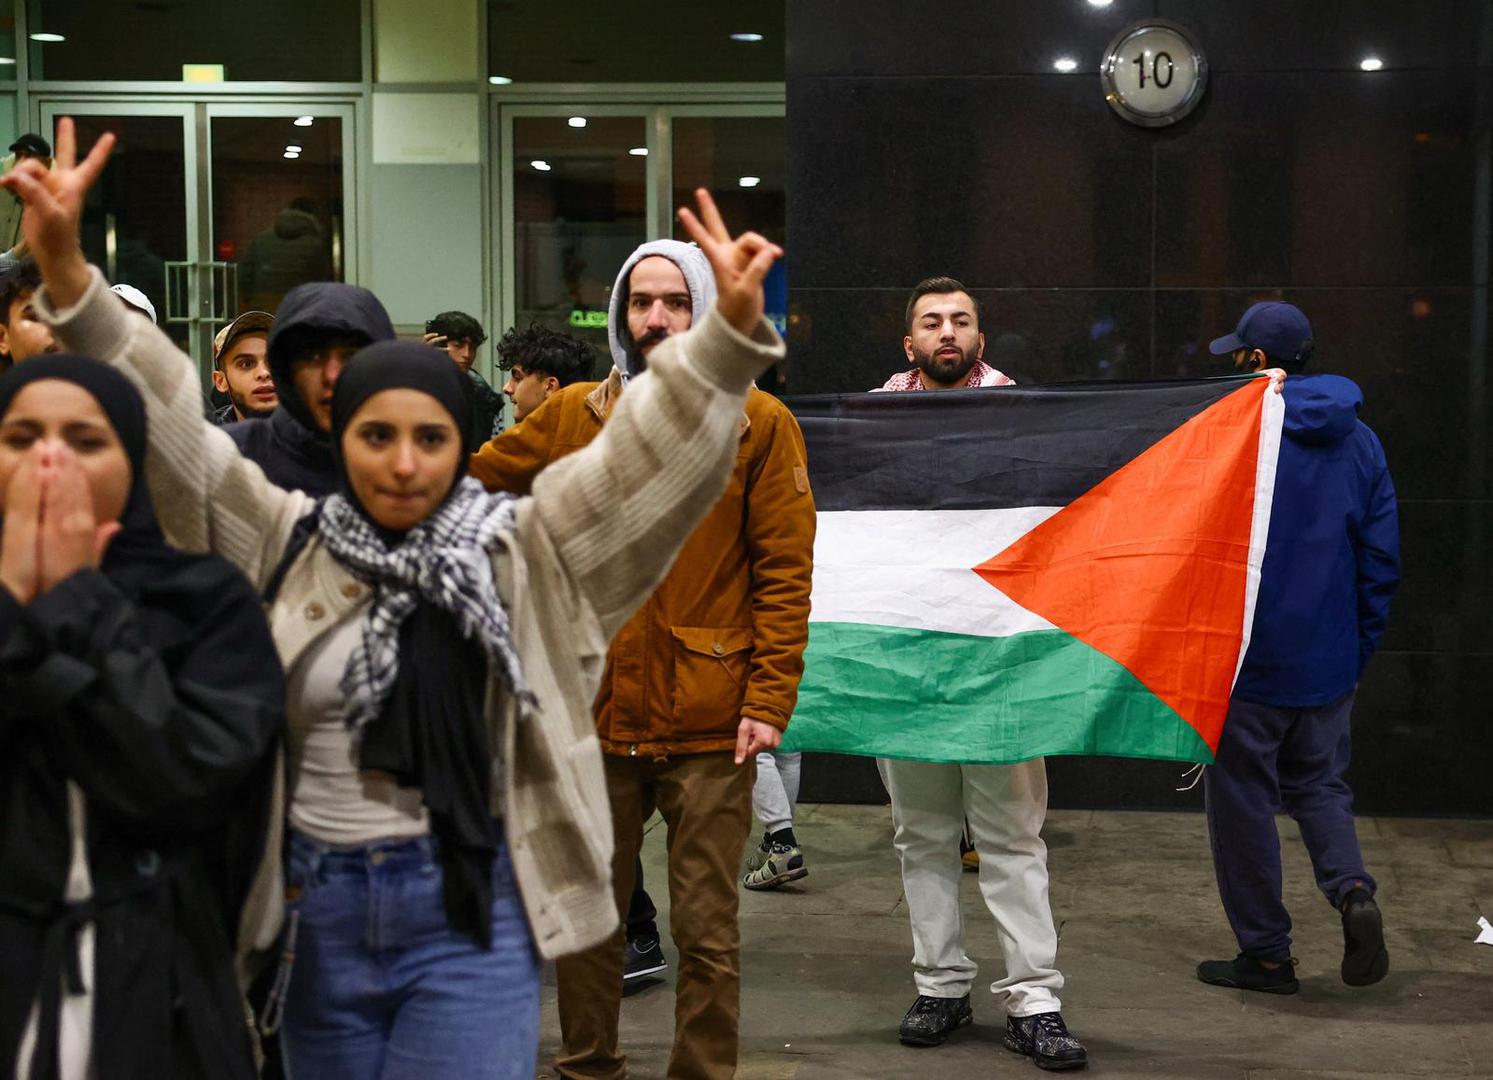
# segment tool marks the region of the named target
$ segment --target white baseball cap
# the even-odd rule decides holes
[[[151,302],[142,291],[128,284],[116,284],[111,287],[111,291],[120,296],[126,304],[148,316],[153,323],[157,322],[156,312]]]

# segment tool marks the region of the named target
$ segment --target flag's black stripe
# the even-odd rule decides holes
[[[971,509],[1066,505],[1194,416],[1242,386],[1242,377],[1182,382],[1075,384],[905,393],[895,392],[808,396],[786,400],[803,428],[814,495],[819,510]]]

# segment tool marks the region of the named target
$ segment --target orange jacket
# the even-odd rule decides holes
[[[806,639],[816,518],[801,431],[790,411],[772,396],[753,388],[747,400],[738,457],[727,491],[689,538],[670,572],[645,604],[613,638],[595,708],[599,736],[605,753],[656,756],[733,750],[741,718],[752,718],[784,730],[795,705]],[[519,424],[489,442],[471,458],[470,472],[489,489],[527,493],[536,475],[551,462],[588,444],[599,432],[622,385],[615,370],[606,382],[574,384],[555,394]]]

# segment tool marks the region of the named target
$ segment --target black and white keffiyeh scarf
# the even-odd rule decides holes
[[[340,686],[347,699],[346,723],[356,733],[378,717],[396,682],[400,668],[399,631],[422,599],[453,616],[461,633],[480,644],[495,670],[524,712],[535,703],[525,683],[520,660],[513,644],[508,614],[498,596],[492,574],[491,554],[501,544],[500,535],[515,525],[517,501],[512,495],[487,493],[477,481],[467,476],[459,481],[441,507],[391,547],[346,495],[334,494],[321,502],[318,532],[332,555],[375,590],[374,602],[363,627],[360,642],[350,656]]]
[[[493,816],[493,783],[503,764],[495,758],[484,713],[485,689],[495,676],[513,698],[520,719],[532,713],[537,702],[525,682],[507,613],[493,581],[491,557],[516,521],[517,500],[511,495],[486,493],[474,479],[460,479],[440,508],[394,543],[389,542],[345,493],[330,496],[320,504],[317,529],[332,556],[374,589],[374,600],[342,676],[347,724],[355,739],[360,769],[388,774],[401,786],[421,789],[443,870],[444,904],[450,926],[487,949],[491,942],[491,870],[502,834]]]

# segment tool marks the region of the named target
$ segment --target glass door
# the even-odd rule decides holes
[[[172,103],[53,99],[40,102],[42,131],[54,133],[59,117],[74,116],[81,148],[86,149],[105,131],[114,131],[119,141],[108,166],[87,200],[82,227],[84,253],[113,282],[140,287],[156,308],[158,324],[209,373],[214,334],[239,314],[255,308],[274,312],[290,287],[307,281],[346,280],[355,265],[353,239],[356,235],[353,165],[353,105],[334,103]]]
[[[500,165],[494,170],[497,246],[501,260],[495,276],[499,319],[493,335],[534,322],[569,332],[590,342],[599,354],[598,378],[608,370],[607,320],[612,287],[619,268],[637,244],[649,239],[684,235],[673,214],[697,185],[711,188],[734,227],[749,227],[781,242],[785,224],[785,163],[783,106],[776,104],[608,103],[576,98],[564,102],[528,103],[492,102]],[[779,263],[768,283],[768,313],[781,328],[787,326],[786,277]]]
[[[579,105],[567,108],[523,106],[505,109],[500,130],[507,170],[499,179],[501,277],[508,285],[502,292],[495,338],[510,326],[535,323],[571,333],[589,342],[597,354],[596,374],[603,377],[610,363],[606,321],[616,271],[632,250],[650,236],[650,208],[655,197],[653,175],[646,165],[653,145],[646,109]]]
[[[86,152],[104,132],[112,131],[119,141],[103,174],[88,195],[82,215],[81,238],[85,256],[102,270],[110,282],[130,284],[143,291],[157,312],[157,321],[184,350],[192,351],[193,314],[199,310],[190,267],[199,259],[197,206],[193,182],[197,148],[191,105],[44,101],[41,105],[42,130],[55,142],[56,119],[67,115],[75,119],[80,152]]]
[[[345,281],[349,275],[351,238],[356,235],[352,177],[354,158],[352,105],[315,105],[211,104],[206,106],[207,152],[206,170],[210,183],[206,246],[211,253],[213,287],[220,295],[220,306],[234,314],[256,309],[274,312],[290,287],[309,281]]]

